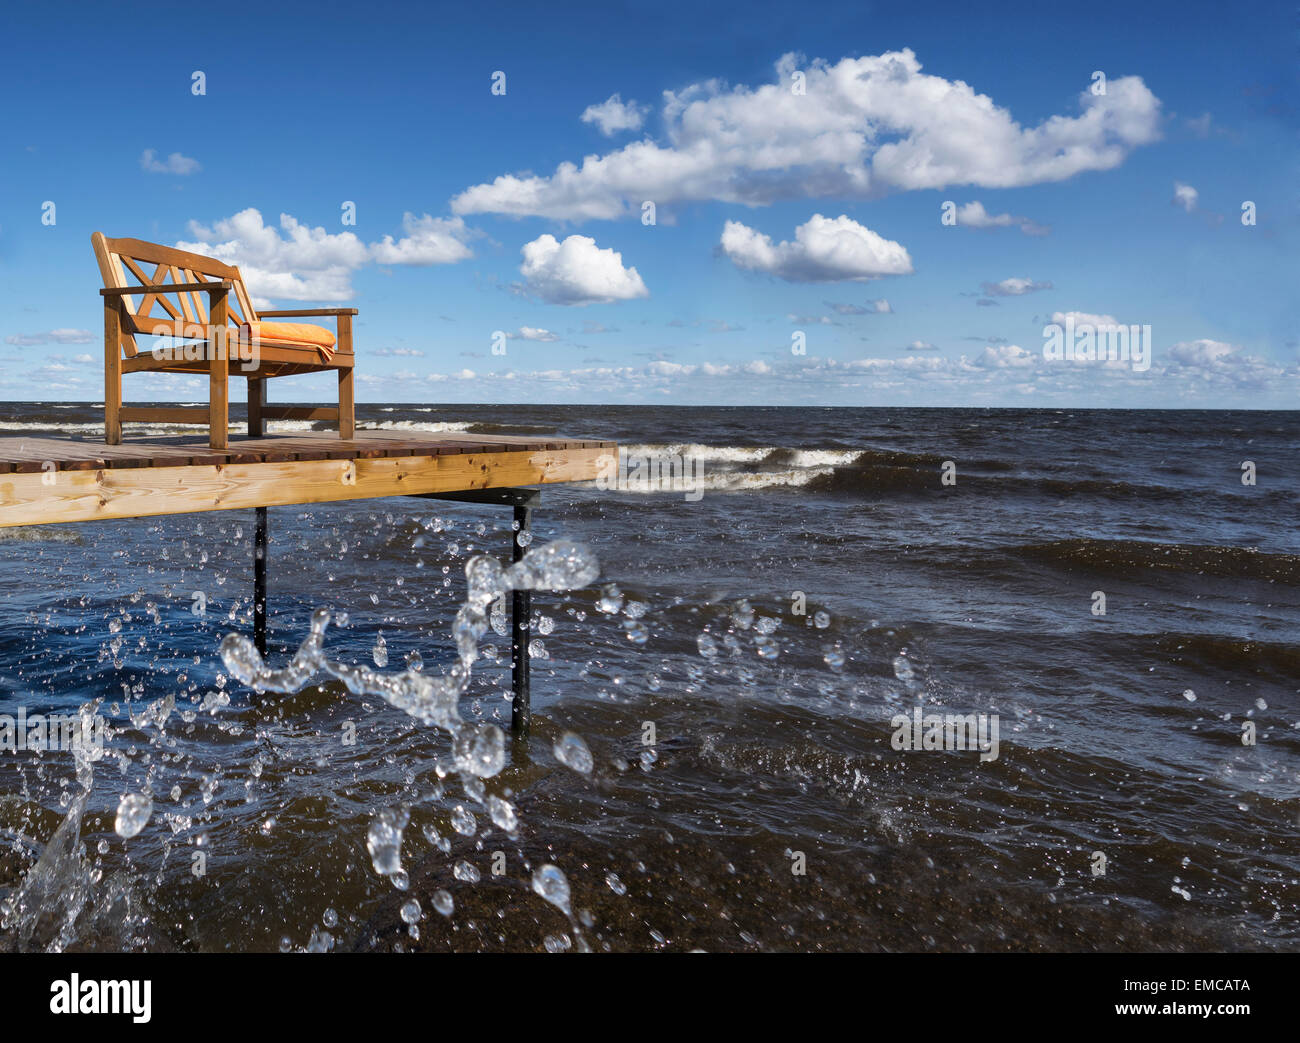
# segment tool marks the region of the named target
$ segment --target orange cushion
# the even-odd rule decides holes
[[[247,324],[251,330],[251,334],[263,339],[317,347],[327,359],[333,355],[336,341],[334,333],[323,327],[306,323],[260,321]]]

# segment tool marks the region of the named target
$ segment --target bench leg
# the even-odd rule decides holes
[[[212,294],[208,335],[209,371],[209,413],[210,447],[215,450],[228,449],[228,393],[229,371],[226,353],[227,327],[227,298],[224,292]]]
[[[121,342],[120,313],[117,302],[106,300],[104,306],[105,368],[105,443],[113,446],[122,442],[122,432],[120,416],[122,392]]]
[[[248,403],[247,412],[247,433],[250,438],[258,438],[264,436],[264,426],[263,409],[266,403],[266,379],[255,379],[250,377],[247,382],[248,389],[247,394]]]
[[[340,438],[350,440],[355,437],[354,395],[353,371],[351,368],[339,369],[339,430]],[[338,350],[349,354],[353,354],[352,315],[341,315],[337,317],[338,339]]]
[[[339,400],[339,417],[338,421],[340,438],[350,440],[355,437],[355,417],[353,369],[347,368],[338,370]]]

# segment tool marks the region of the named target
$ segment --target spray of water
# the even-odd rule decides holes
[[[502,603],[506,594],[516,590],[564,591],[589,585],[599,576],[599,563],[588,548],[565,540],[531,548],[521,560],[505,568],[494,558],[481,554],[466,562],[467,594],[453,621],[452,632],[458,659],[441,676],[410,668],[397,674],[334,661],[325,654],[324,637],[331,618],[328,610],[318,609],[313,615],[310,631],[288,664],[279,670],[268,667],[251,641],[239,634],[227,634],[219,651],[232,676],[259,691],[298,692],[321,673],[336,678],[354,695],[376,695],[424,724],[449,733],[453,764],[467,792],[477,792],[486,802],[492,823],[510,834],[519,829],[514,809],[500,797],[483,795],[481,780],[497,775],[505,765],[505,743],[503,731],[491,723],[474,726],[459,716],[459,699],[467,690],[482,639],[491,628],[491,606]],[[366,841],[375,871],[404,891],[410,881],[401,864],[401,846],[409,815],[405,808],[383,808],[374,818]],[[568,915],[580,947],[585,947],[568,905],[568,881],[556,866],[547,865],[541,878],[547,886],[540,888],[535,875],[533,889]],[[459,832],[472,836],[479,827],[471,813],[460,807],[453,822]]]

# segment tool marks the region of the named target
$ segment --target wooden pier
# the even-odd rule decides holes
[[[254,641],[265,655],[267,638],[268,507],[411,496],[512,507],[514,523],[511,556],[516,561],[525,553],[518,534],[529,531],[539,492],[523,487],[597,479],[603,458],[617,457],[617,445],[610,441],[369,430],[344,440],[332,432],[233,438],[225,449],[211,449],[206,436],[166,437],[115,444],[71,438],[0,437],[0,527],[73,523],[253,508],[256,513],[254,560]],[[525,590],[512,597],[512,729],[520,736],[527,734],[530,712],[529,676],[530,598]]]
[[[112,444],[63,438],[0,438],[0,527],[75,522],[424,494],[431,494],[591,480],[597,478],[599,457],[618,453],[615,443],[604,441],[416,432],[362,431],[347,441],[330,432],[234,439],[226,450],[210,450],[205,437],[171,437]]]

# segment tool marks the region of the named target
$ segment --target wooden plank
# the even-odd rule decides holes
[[[0,475],[0,527],[140,517],[256,507],[358,500],[418,493],[456,492],[496,487],[593,480],[597,475],[600,450],[588,449],[559,452],[505,452],[435,456],[172,467],[112,468],[58,472],[51,484],[43,473]]]
[[[122,406],[120,410],[121,419],[125,422],[145,422],[183,424],[207,424],[209,411],[207,406],[181,407],[183,406],[155,407]]]
[[[181,291],[209,291],[228,290],[234,285],[231,280],[222,279],[214,281],[172,284],[148,283],[136,286],[130,285],[118,287],[101,288],[100,295],[107,297],[127,297],[144,295],[148,298],[163,294]]]
[[[339,417],[339,409],[335,407],[275,406],[263,406],[262,415],[265,420],[306,420],[337,421]]]
[[[314,309],[297,309],[264,311],[259,313],[260,318],[277,317],[317,317],[340,316],[354,316],[358,315],[358,310],[349,308],[318,308]]]

